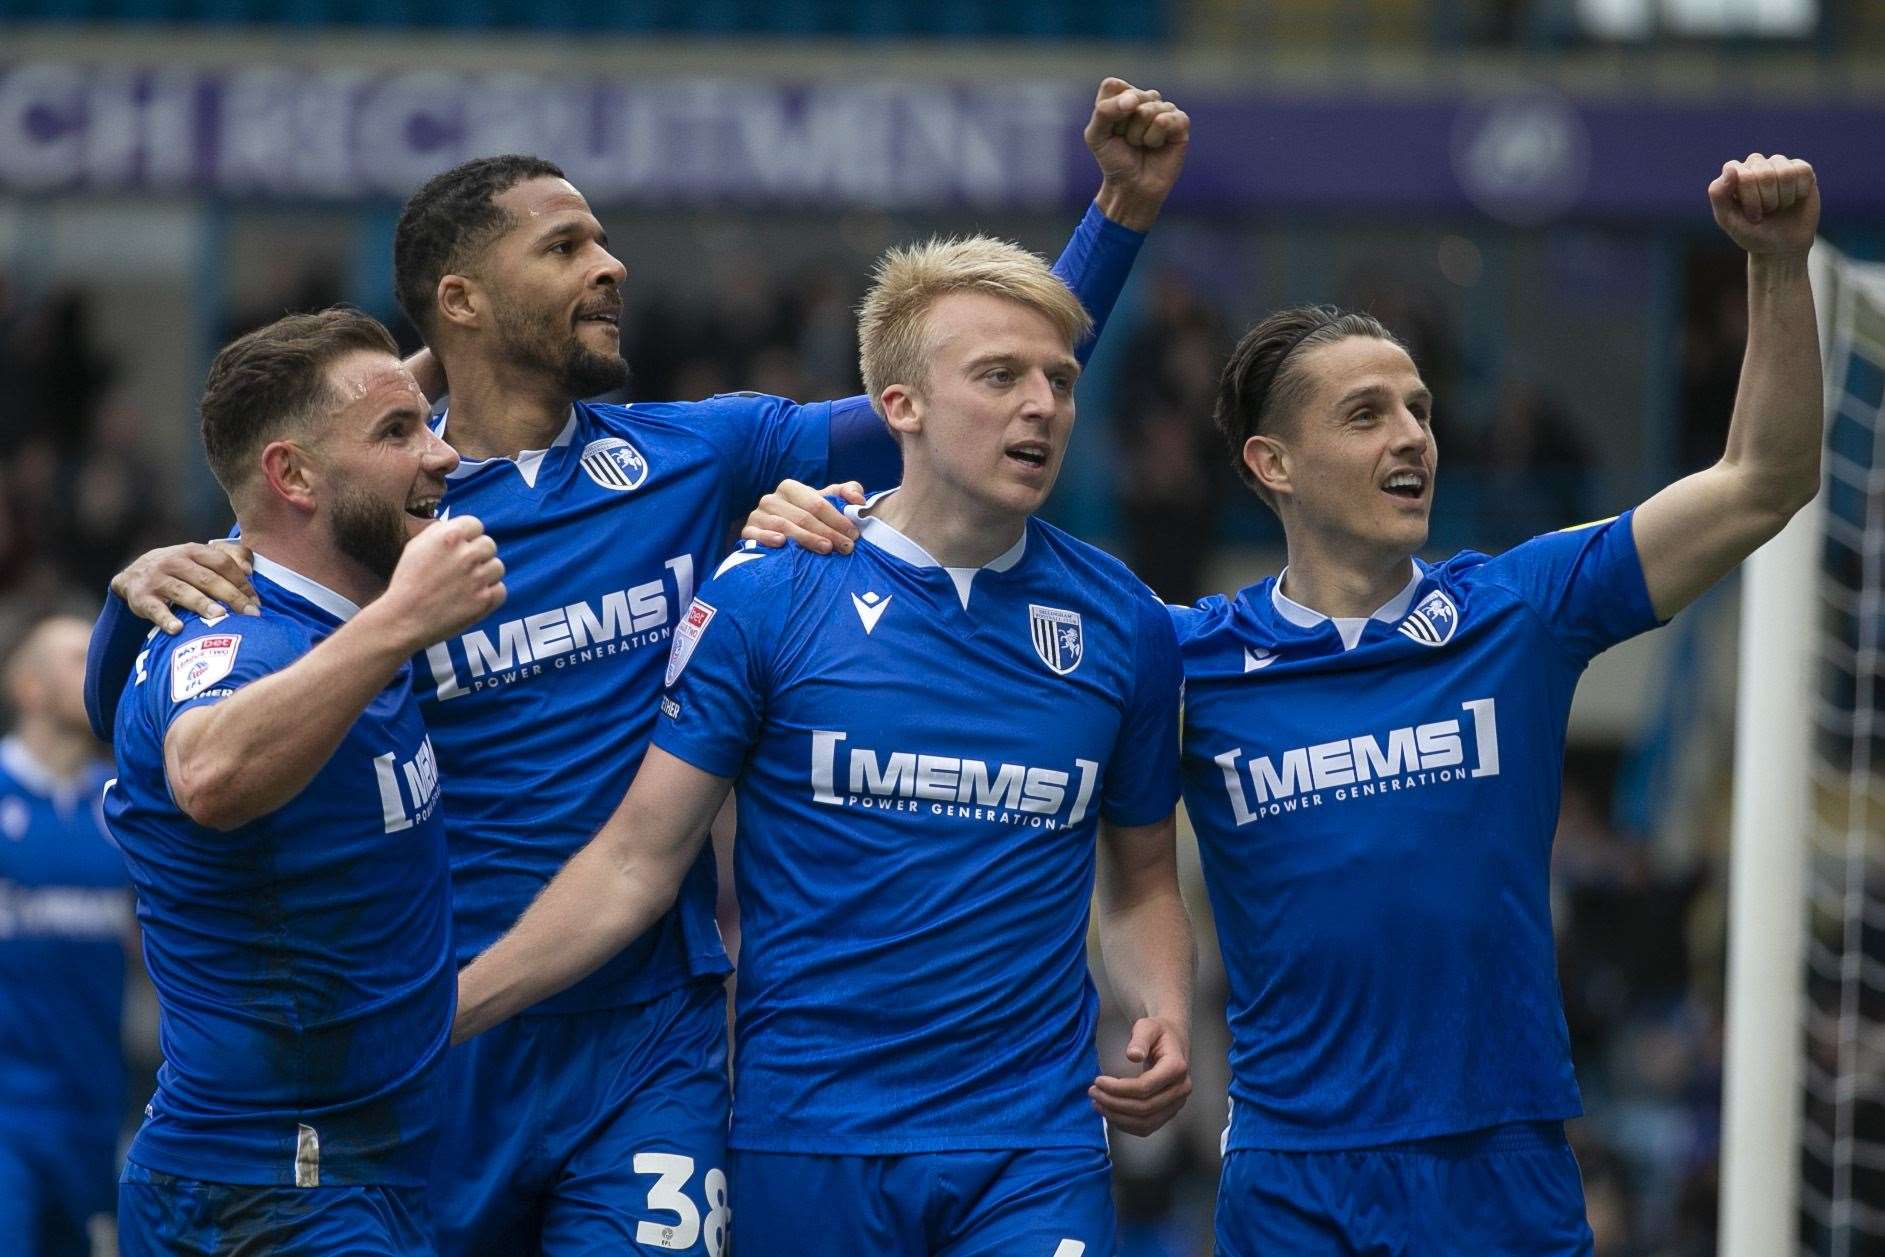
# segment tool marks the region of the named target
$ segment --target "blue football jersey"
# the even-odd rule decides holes
[[[171,799],[163,759],[164,737],[176,717],[294,664],[357,610],[347,599],[257,554],[253,578],[264,608],[260,617],[224,617],[210,623],[188,613],[177,637],[154,632],[117,714],[118,779],[106,793],[106,813],[136,886],[145,960],[159,998],[163,1066],[130,1156],[149,1171],[230,1184],[417,1185],[424,1183],[436,1124],[440,1070],[455,1002],[448,873],[436,758],[419,715],[408,666],[371,702],[309,785],[283,808],[224,834],[193,823]]]
[[[1098,1071],[1094,1034],[1097,1003],[1085,960],[1097,821],[1143,826],[1169,815],[1177,798],[1176,719],[1181,673],[1168,614],[1122,564],[1036,520],[1010,552],[982,569],[945,569],[883,521],[867,517],[852,555],[739,551],[692,604],[677,634],[655,744],[711,774],[739,778],[735,869],[743,920],[731,1145],[759,1151],[873,1154],[960,1149],[1103,1146],[1103,1128],[1085,1093]]]
[[[126,946],[130,936],[131,899],[123,861],[110,839],[102,813],[101,790],[109,773],[103,764],[91,765],[70,781],[56,780],[15,737],[0,741],[0,1124],[41,1132],[72,1124],[92,1138],[112,1138],[122,1121],[125,1077],[120,1040]]]
[[[418,695],[447,779],[444,807],[452,864],[455,946],[465,964],[506,931],[563,863],[599,829],[620,802],[648,744],[673,625],[721,554],[731,526],[783,478],[823,484],[831,403],[803,406],[770,396],[736,393],[697,403],[574,406],[567,426],[550,449],[518,459],[465,460],[449,478],[442,511],[477,516],[496,541],[506,568],[507,602],[488,618],[426,652],[416,663]],[[714,918],[715,878],[711,851],[703,852],[668,916],[595,974],[537,1010],[568,1011],[652,1000],[696,975],[726,973],[729,967]]]
[[[1228,979],[1232,1061],[1230,1149],[1346,1148],[1468,1131],[1510,1121],[1572,1117],[1580,1110],[1555,970],[1548,890],[1568,715],[1577,678],[1599,650],[1656,625],[1628,517],[1536,538],[1494,558],[1466,552],[1436,566],[1416,561],[1404,591],[1371,618],[1331,621],[1281,596],[1276,578],[1175,612],[1185,663],[1184,796],[1198,839]]]
[[[897,448],[863,396],[809,405],[741,392],[699,402],[577,406],[553,447],[511,459],[466,460],[449,480],[443,509],[481,518],[506,564],[507,603],[491,617],[417,659],[415,685],[444,770],[458,958],[467,963],[517,920],[539,890],[619,805],[645,749],[674,618],[759,498],[787,477],[820,486],[835,478],[859,478],[879,489],[896,478]],[[713,918],[714,868],[704,854],[667,917],[599,971],[534,1011],[564,1012],[650,1001],[700,976],[729,970]],[[1093,334],[1078,349],[1083,361],[1111,312],[1145,237],[1089,207],[1054,267],[1094,318]],[[87,657],[86,707],[95,729],[109,725],[143,629],[119,598],[107,598]]]

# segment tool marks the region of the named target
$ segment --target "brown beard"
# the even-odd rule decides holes
[[[383,583],[390,582],[408,537],[404,510],[358,489],[342,487],[335,500],[331,520],[332,537],[337,549],[344,555],[359,563]]]

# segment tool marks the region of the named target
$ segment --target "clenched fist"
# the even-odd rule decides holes
[[[385,593],[372,606],[415,652],[444,639],[483,618],[503,603],[508,593],[503,584],[504,566],[497,556],[496,546],[477,517],[455,516],[428,526],[406,545]]]
[[[1190,121],[1187,114],[1155,90],[1137,88],[1124,80],[1110,76],[1101,82],[1084,136],[1102,171],[1103,181],[1097,203],[1109,219],[1140,232],[1150,228],[1182,169],[1189,138]]]
[[[1805,161],[1780,155],[1749,154],[1745,160],[1725,162],[1720,175],[1709,185],[1708,194],[1716,222],[1736,244],[1752,255],[1806,255],[1815,237],[1821,207],[1814,169]]]

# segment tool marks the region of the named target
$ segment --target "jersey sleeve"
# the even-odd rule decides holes
[[[147,703],[160,739],[183,712],[220,702],[245,685],[288,668],[306,654],[309,647],[304,634],[281,621],[247,616],[220,618],[211,625],[191,617],[176,638],[166,638],[134,662],[131,682]]]
[[[1546,629],[1579,667],[1606,648],[1657,626],[1632,530],[1632,511],[1618,517],[1533,538],[1485,562],[1482,576],[1516,595],[1537,613]]]
[[[867,495],[895,487],[902,479],[901,452],[886,423],[874,410],[866,397],[861,395],[831,403],[828,482],[859,481]]]
[[[653,743],[713,777],[737,777],[759,733],[770,673],[762,644],[771,639],[762,620],[766,599],[759,589],[761,573],[743,570],[747,565],[767,568],[787,560],[764,552],[738,551],[712,580],[703,586],[675,628]]]
[[[817,486],[827,483],[833,403],[802,404],[774,395],[745,392],[718,395],[693,405],[687,418],[692,428],[717,449],[734,475],[733,508],[742,514],[785,478]]]
[[[109,593],[94,627],[88,646],[82,699],[93,734],[102,742],[110,742],[120,701],[132,676],[134,664],[145,642],[154,631],[148,623],[137,617],[117,594]]]
[[[1077,350],[1077,357],[1084,366],[1120,295],[1147,235],[1110,221],[1092,202],[1052,270],[1073,290],[1094,322],[1090,333]]]
[[[1150,825],[1172,813],[1180,794],[1178,724],[1183,675],[1178,645],[1170,612],[1148,594],[1140,600],[1134,647],[1134,673],[1131,694],[1102,787],[1101,814],[1108,823],[1121,826]]]

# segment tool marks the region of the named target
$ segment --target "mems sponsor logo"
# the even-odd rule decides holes
[[[831,806],[909,812],[1043,828],[1077,825],[1087,816],[1098,777],[1098,763],[1076,758],[1072,771],[962,757],[846,746],[847,732],[816,730],[812,735],[811,782],[814,802]]]
[[[543,675],[546,668],[561,669],[647,648],[666,650],[678,609],[693,600],[694,568],[692,556],[684,555],[666,561],[664,577],[606,593],[598,598],[581,600],[483,625],[428,649],[425,655],[441,701]]]
[[[385,833],[400,832],[428,819],[437,806],[440,792],[436,757],[428,735],[411,757],[402,761],[392,752],[376,756],[373,761],[382,808]]]
[[[1451,718],[1391,729],[1381,734],[1365,733],[1276,753],[1249,756],[1237,747],[1213,757],[1221,770],[1237,826],[1303,809],[1459,781],[1496,776],[1501,772],[1495,699],[1485,697],[1460,704],[1467,719]]]
[[[27,887],[0,879],[0,939],[31,938],[81,941],[122,940],[130,924],[132,913],[129,896],[121,890],[61,886]]]

